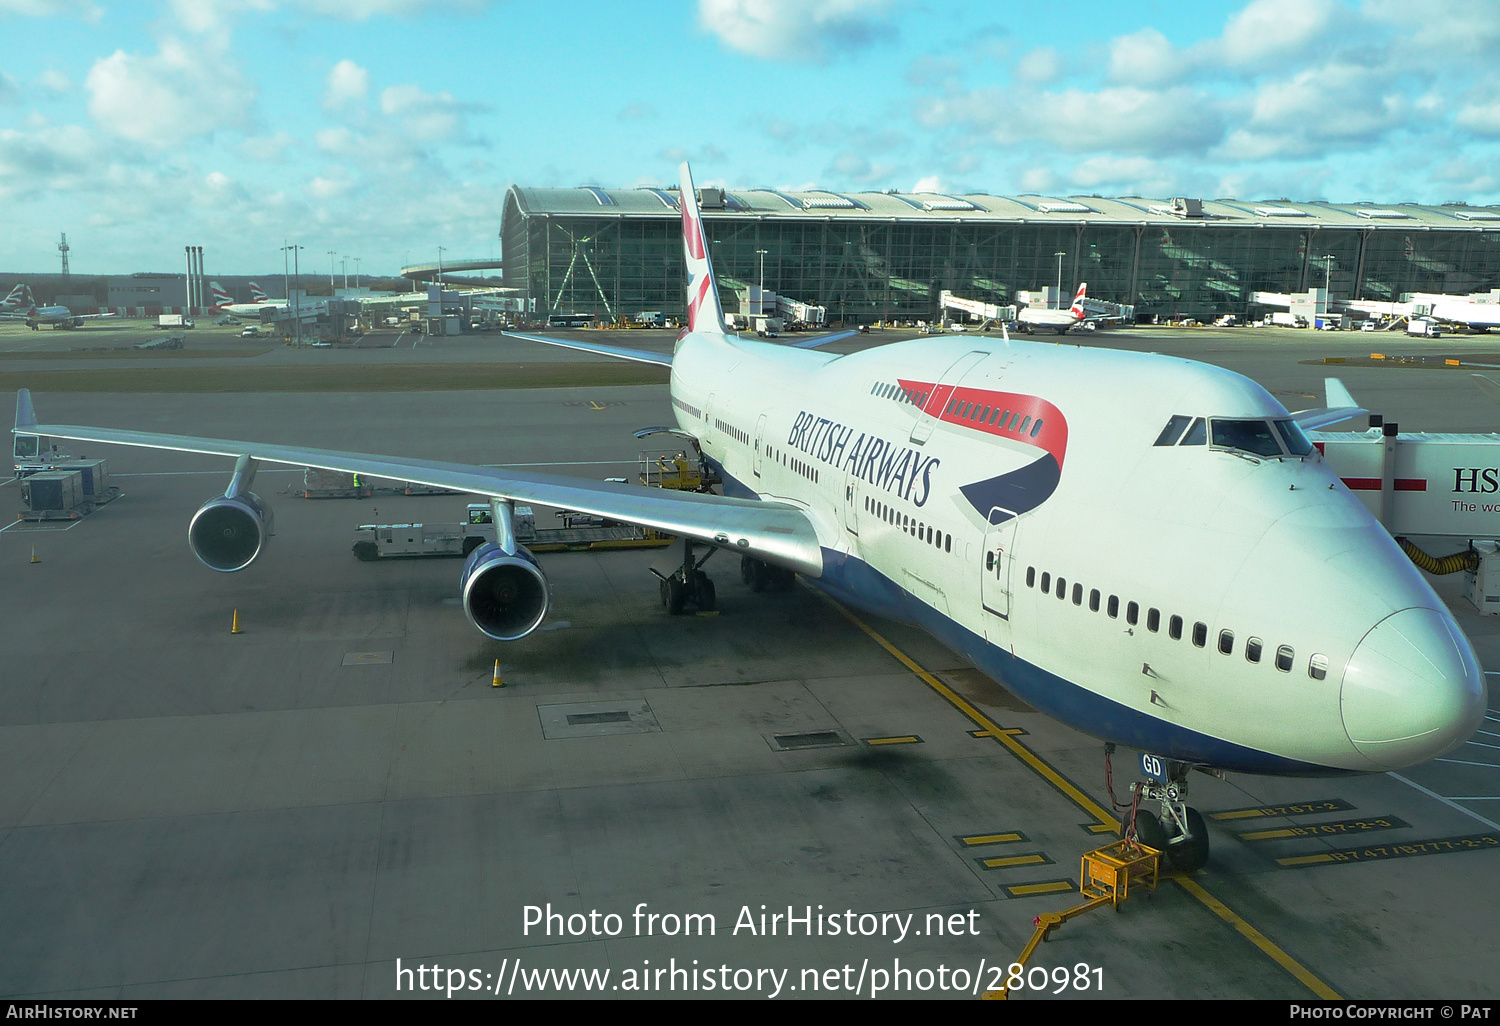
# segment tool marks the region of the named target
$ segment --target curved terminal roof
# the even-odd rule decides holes
[[[1434,205],[1270,201],[1149,199],[1125,197],[963,194],[808,191],[733,188],[722,191],[722,203],[716,202],[716,190],[706,189],[705,216],[815,220],[1152,225],[1198,224],[1231,227],[1253,226],[1382,229],[1500,230],[1500,206]],[[658,218],[677,212],[676,188],[606,189],[595,185],[574,189],[510,187],[505,204],[524,216]]]

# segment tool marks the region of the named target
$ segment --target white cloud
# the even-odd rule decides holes
[[[300,0],[299,6],[312,13],[344,21],[359,22],[375,17],[388,16],[405,17],[433,11],[433,4],[428,0]],[[476,13],[491,5],[494,0],[446,0],[442,5],[443,10]]]
[[[246,11],[267,12],[275,8],[271,0],[169,0],[169,6],[177,22],[183,29],[196,35],[219,35],[227,38],[233,20]]]
[[[37,78],[37,83],[54,94],[61,94],[71,92],[73,84],[66,74],[54,69],[49,69],[39,74]]]
[[[1363,0],[1363,12],[1373,19],[1396,27],[1406,44],[1439,50],[1445,53],[1487,54],[1500,44],[1500,5],[1491,0],[1424,0],[1420,4],[1407,0]]]
[[[910,189],[910,193],[936,193],[940,194],[945,191],[938,175],[928,175],[917,180]]]
[[[1029,52],[1016,62],[1015,75],[1021,81],[1037,84],[1043,84],[1054,80],[1062,74],[1063,68],[1062,58],[1052,47],[1043,47]]]
[[[367,70],[348,59],[342,59],[327,74],[323,104],[325,108],[336,109],[362,101],[367,97],[369,90],[369,75]]]
[[[1155,161],[1144,157],[1119,157],[1103,155],[1084,159],[1068,175],[1069,182],[1075,187],[1097,192],[1154,196],[1169,195],[1177,189],[1176,177]]]
[[[90,21],[96,21],[103,15],[103,9],[88,0],[0,0],[0,13],[5,13],[33,17],[51,17],[75,15]]]
[[[1492,100],[1488,102],[1472,103],[1462,108],[1454,117],[1455,123],[1469,130],[1482,135],[1500,136],[1500,100]]]
[[[1109,76],[1112,81],[1123,84],[1142,86],[1160,86],[1176,80],[1189,70],[1188,56],[1178,51],[1164,35],[1156,29],[1148,27],[1132,34],[1115,38],[1109,44]]]
[[[846,50],[861,47],[894,31],[886,17],[900,0],[698,0],[699,25],[730,48],[754,57],[789,60],[822,60]]]
[[[462,136],[461,112],[466,108],[447,92],[426,93],[413,83],[387,87],[381,94],[380,106],[383,113],[401,120],[404,130],[414,142],[427,143],[446,141]]]
[[[165,147],[189,138],[210,135],[223,128],[248,126],[256,90],[233,66],[225,54],[205,53],[202,45],[190,50],[174,39],[166,39],[155,56],[132,55],[119,50],[109,57],[96,60],[83,83],[90,94],[88,109],[95,121],[114,134],[156,147]]]
[[[21,90],[20,84],[13,78],[0,70],[0,103],[20,102]]]
[[[1220,41],[1220,55],[1232,65],[1245,66],[1261,63],[1277,63],[1299,55],[1327,36],[1341,12],[1332,0],[1254,0],[1229,19]]]

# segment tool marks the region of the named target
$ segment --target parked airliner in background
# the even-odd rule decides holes
[[[254,282],[250,283],[253,300],[249,303],[236,303],[231,295],[216,281],[211,281],[209,285],[211,298],[210,312],[244,315],[254,315],[264,308],[283,309],[288,305],[286,300],[271,300]]]
[[[497,539],[473,551],[459,577],[461,602],[473,625],[502,642],[530,635],[548,613],[549,587],[542,566],[514,539],[513,502],[547,504],[659,529],[683,539],[682,566],[659,584],[668,611],[714,607],[715,591],[702,567],[718,549],[741,556],[740,573],[758,585],[797,574],[850,606],[920,624],[1034,707],[1084,732],[1155,755],[1164,775],[1142,793],[1161,802],[1162,817],[1140,811],[1134,828],[1183,870],[1201,866],[1209,854],[1204,819],[1185,803],[1190,768],[1296,775],[1383,771],[1421,762],[1463,743],[1485,715],[1484,675],[1468,641],[1422,575],[1324,462],[1303,432],[1362,412],[1348,407],[1291,414],[1261,386],[1235,373],[1176,357],[986,338],[926,338],[840,356],[814,351],[820,338],[789,347],[727,334],[690,171],[684,163],[679,194],[688,274],[688,327],[671,355],[554,337],[534,340],[669,367],[676,433],[692,436],[726,483],[722,497],[500,469],[285,445],[38,423],[28,391],[18,395],[16,433],[235,456],[230,485],[192,516],[187,534],[195,556],[216,571],[241,570],[265,549],[271,515],[249,486],[261,460],[444,486],[491,497]]]
[[[115,313],[75,314],[65,306],[57,305],[40,307],[36,304],[29,285],[23,284],[16,285],[0,306],[0,318],[24,320],[32,330],[38,330],[41,325],[51,325],[55,328],[70,329],[82,326],[85,321],[117,318]]]
[[[1084,307],[1087,286],[1085,282],[1080,284],[1072,305],[1068,310],[1053,310],[1032,306],[1023,307],[1017,314],[1017,323],[1021,331],[1030,332],[1039,328],[1045,328],[1063,334],[1086,321],[1087,317]]]

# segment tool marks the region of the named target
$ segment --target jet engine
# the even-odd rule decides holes
[[[223,495],[210,498],[192,517],[189,527],[189,542],[194,555],[209,568],[222,572],[242,570],[259,556],[272,532],[274,518],[271,510],[249,488],[256,470],[256,461],[244,455],[237,462],[230,484]]]
[[[227,495],[211,498],[194,514],[189,527],[189,542],[195,556],[208,567],[218,571],[231,572],[243,569],[256,559],[263,549],[271,533],[274,518],[271,510],[252,492],[243,492],[234,496]]]
[[[502,641],[518,640],[534,631],[541,623],[549,607],[550,595],[546,577],[531,553],[518,545],[513,553],[506,553],[497,542],[489,542],[472,551],[459,578],[463,607],[472,624],[488,637]]]

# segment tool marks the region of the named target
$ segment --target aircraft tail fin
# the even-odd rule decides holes
[[[24,303],[26,285],[18,283],[0,304],[0,305],[7,309],[17,307]]]
[[[209,282],[211,295],[213,305],[219,306],[228,305],[233,302],[232,296],[216,281]]]
[[[1070,311],[1076,319],[1082,319],[1085,315],[1083,304],[1086,294],[1086,282],[1080,284],[1079,288],[1072,305]]]
[[[15,418],[14,432],[23,432],[36,426],[37,420],[29,388],[18,389]]]
[[[682,214],[684,251],[689,274],[688,291],[688,309],[689,333],[702,331],[720,334],[725,332],[725,319],[712,269],[706,236],[689,165],[684,161],[680,166],[680,183],[679,202]]]
[[[252,281],[248,283],[252,296],[252,302],[258,303],[266,301],[270,298],[256,282]]]

